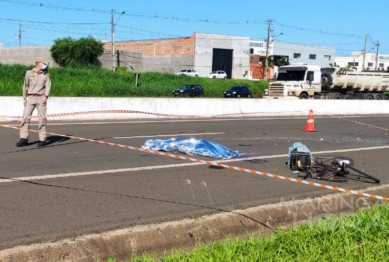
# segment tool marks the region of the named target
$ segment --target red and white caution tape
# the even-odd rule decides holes
[[[374,128],[386,131],[389,131],[389,129],[373,125],[357,121],[349,119],[339,116],[329,115],[330,116],[334,118],[336,118],[347,121],[358,124]]]
[[[153,115],[176,118],[176,117],[185,118],[198,118],[198,116],[194,115],[181,115],[171,114],[157,113],[149,112],[134,110],[95,110],[93,111],[87,111],[75,112],[63,113],[51,114],[43,115],[21,116],[0,116],[2,118],[14,119],[17,118],[26,118],[30,119],[37,118],[63,117],[74,116],[84,115],[99,114],[138,114]]]
[[[61,134],[48,132],[44,132],[45,133],[51,135],[63,137],[73,139],[96,143],[138,151],[149,153],[182,160],[205,164],[211,166],[215,166],[225,168],[255,175],[258,175],[272,178],[282,180],[323,188],[355,195],[362,196],[385,201],[389,201],[389,198],[387,197],[371,194],[366,193],[359,191],[332,186],[324,184],[316,183],[299,179],[292,178],[249,169],[227,165],[216,162],[206,161],[199,159],[183,156],[172,154],[165,152],[155,151],[121,144],[102,141],[100,140],[84,138],[80,137]],[[8,129],[22,130],[22,128],[9,125],[0,124],[0,127],[10,128]],[[43,133],[43,132],[34,130],[28,129],[29,131],[37,133]]]
[[[78,116],[82,115],[103,114],[137,114],[152,115],[165,117],[178,118],[208,118],[217,117],[246,115],[250,115],[283,114],[297,113],[301,113],[303,111],[290,111],[268,112],[260,112],[240,113],[236,113],[212,115],[207,116],[193,115],[168,114],[164,113],[159,113],[149,112],[134,110],[96,110],[92,111],[86,111],[76,112],[62,113],[42,115],[22,116],[4,116],[0,115],[0,118],[15,119],[25,118],[27,119],[42,118],[59,117]]]
[[[289,114],[303,113],[306,111],[271,111],[273,112],[270,111],[266,112],[257,112],[239,113],[233,113],[219,114],[211,116],[214,117],[233,116],[238,116],[253,115],[257,115],[261,114],[264,115],[269,114],[273,115],[278,114],[288,115]]]

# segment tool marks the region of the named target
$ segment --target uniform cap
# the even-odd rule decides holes
[[[42,57],[37,57],[35,60],[36,63],[46,63],[46,60]]]

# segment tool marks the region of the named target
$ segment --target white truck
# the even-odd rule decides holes
[[[270,82],[268,89],[265,89],[264,98],[273,99],[292,98],[309,99],[307,98],[322,99],[368,99],[385,100],[389,99],[388,93],[389,91],[389,73],[385,72],[354,72],[331,67],[327,68],[322,68],[317,65],[293,64],[286,66],[281,66],[278,71],[275,81]]]

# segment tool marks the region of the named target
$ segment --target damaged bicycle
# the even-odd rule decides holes
[[[335,182],[346,182],[350,179],[357,180],[362,180],[366,182],[371,182],[380,183],[379,179],[369,174],[362,169],[354,166],[354,160],[348,157],[335,155],[323,156],[314,158],[308,148],[303,144],[298,142],[289,147],[289,157],[287,165],[292,171],[292,172],[297,174],[304,179],[310,178]]]

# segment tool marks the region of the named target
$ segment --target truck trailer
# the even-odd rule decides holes
[[[373,71],[359,72],[350,71],[332,67],[322,68],[318,65],[292,64],[293,65],[283,66],[279,68],[275,81],[270,81],[268,89],[265,89],[264,98],[273,99],[293,98],[308,99],[354,99],[385,100],[389,99],[389,72],[378,72]]]

